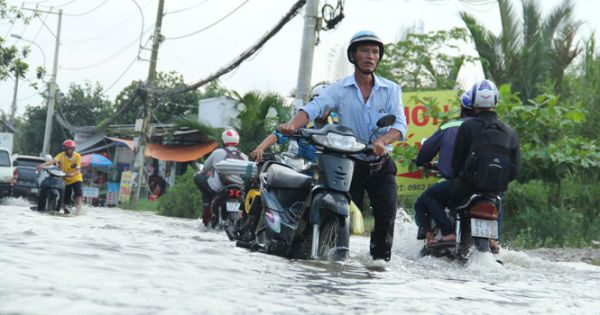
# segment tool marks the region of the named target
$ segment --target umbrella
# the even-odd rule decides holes
[[[107,167],[112,166],[113,163],[107,158],[101,155],[97,154],[86,154],[88,155],[83,155],[81,158],[81,166],[84,167],[90,166],[93,167]]]

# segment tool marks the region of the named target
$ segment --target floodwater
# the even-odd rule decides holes
[[[398,219],[392,262],[372,262],[368,255],[368,237],[351,237],[351,260],[343,264],[321,261],[293,261],[237,248],[221,233],[206,230],[199,221],[163,217],[151,213],[128,211],[112,208],[85,208],[81,215],[73,217],[50,216],[31,211],[25,201],[10,199],[0,206],[0,314],[401,314],[427,313],[442,314],[552,313],[587,314],[600,313],[600,267],[579,262],[552,262],[517,251],[505,250],[497,257],[505,263],[501,267],[491,254],[477,255],[465,266],[435,258],[419,258],[417,253],[421,245],[414,239],[415,229],[412,223]]]

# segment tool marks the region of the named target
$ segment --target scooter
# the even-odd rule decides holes
[[[245,247],[288,258],[311,259],[321,259],[325,258],[336,261],[346,260],[349,255],[349,208],[350,198],[349,191],[354,169],[353,154],[364,153],[372,153],[372,149],[357,139],[350,128],[338,125],[327,125],[320,129],[299,129],[297,133],[289,138],[304,139],[318,147],[315,178],[296,171],[289,165],[275,161],[268,161],[263,165],[259,174],[261,213],[257,226],[254,240],[249,242],[239,240],[236,246]],[[395,120],[395,115],[386,115],[377,122],[378,130],[391,125]]]
[[[474,193],[467,201],[448,212],[451,221],[455,228],[456,242],[447,243],[441,242],[437,244],[425,245],[421,251],[421,256],[430,255],[437,257],[445,257],[463,262],[468,261],[473,245],[478,252],[490,252],[490,240],[498,238],[498,227],[499,209],[501,209],[501,198],[498,194],[490,193]],[[434,235],[434,239],[441,240],[441,232],[435,225],[435,221],[432,219],[432,230]]]
[[[47,167],[38,172],[38,180],[40,184],[40,194],[37,209],[38,211],[55,212],[60,212],[63,203],[63,199],[65,188],[64,179],[67,174],[56,166]]]

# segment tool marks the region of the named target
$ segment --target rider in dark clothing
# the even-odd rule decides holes
[[[452,172],[458,176],[454,181],[453,196],[451,204],[454,207],[459,205],[467,199],[468,197],[477,192],[475,188],[469,184],[464,172],[467,159],[471,146],[483,129],[485,124],[493,121],[498,123],[506,133],[510,135],[510,165],[508,178],[510,182],[516,178],[520,162],[520,152],[518,139],[514,130],[509,126],[499,120],[494,110],[497,103],[498,95],[498,91],[494,83],[486,79],[475,84],[471,90],[472,105],[476,113],[476,117],[462,124],[458,131],[452,161]],[[490,243],[493,252],[498,250],[499,248],[495,240]],[[452,233],[450,238],[456,236]]]
[[[444,209],[445,205],[449,204],[452,197],[452,184],[449,180],[454,178],[452,171],[451,165],[455,142],[457,132],[462,123],[475,115],[471,105],[470,93],[466,92],[461,96],[461,119],[449,122],[443,125],[431,136],[424,142],[415,161],[416,165],[422,167],[429,167],[433,159],[439,155],[437,168],[441,175],[445,180],[437,183],[428,188],[417,200],[415,204],[415,222],[419,228],[418,230],[417,239],[427,239],[428,244],[433,240],[433,236],[431,232],[431,217],[432,213],[445,215],[445,211],[432,211],[432,209]],[[451,233],[451,226],[443,226],[446,230],[447,234]],[[441,218],[435,218],[436,222],[444,220]]]

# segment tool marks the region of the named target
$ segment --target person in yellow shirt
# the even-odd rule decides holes
[[[78,212],[80,212],[82,200],[82,183],[83,179],[81,171],[81,158],[80,154],[75,152],[75,142],[69,139],[63,142],[62,146],[63,148],[63,152],[59,153],[55,158],[40,165],[38,169],[54,164],[58,164],[59,168],[67,174],[64,180],[65,182],[65,191],[63,199],[63,205],[67,205],[71,204],[71,196],[74,195],[75,206]],[[65,207],[65,213],[69,213]]]

